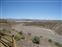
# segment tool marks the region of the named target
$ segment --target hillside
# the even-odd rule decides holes
[[[2,31],[4,33],[5,32],[6,34],[9,34],[10,36],[14,35],[15,36],[16,44],[17,47],[60,47],[61,46],[62,47],[61,43],[62,44],[62,31],[61,28],[62,28],[62,21],[61,20],[57,20],[57,21],[56,20],[29,20],[29,19],[27,20],[24,19],[24,20],[21,20],[21,21],[19,20],[19,21],[18,20],[14,20],[12,21],[12,20],[0,20],[0,33]],[[9,38],[10,41],[12,41],[11,37],[10,38],[5,36],[3,38],[5,38],[8,39]],[[5,41],[6,43],[10,43],[11,44],[10,42],[7,42],[8,40],[3,39],[3,41]],[[0,42],[0,45],[4,46],[1,44],[1,42]],[[27,22],[27,21],[31,21],[31,22]],[[21,21],[23,21],[22,23]],[[34,39],[36,37],[36,39]],[[36,42],[36,41],[38,41]],[[17,22],[18,21],[18,22]],[[1,35],[1,34],[0,35]],[[34,43],[35,42],[35,43]],[[9,44],[8,45],[9,45]]]

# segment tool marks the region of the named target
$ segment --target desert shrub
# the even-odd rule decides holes
[[[3,31],[1,30],[0,30],[1,33]]]
[[[51,43],[53,41],[50,39],[47,40]]]
[[[55,42],[55,45],[59,47],[62,47],[62,44],[61,44],[57,42]]]
[[[15,31],[15,29],[12,29],[12,31]]]
[[[22,36],[21,39],[25,39],[25,36]]]
[[[54,42],[56,43],[54,44],[58,46],[60,44],[58,42]]]
[[[10,32],[12,31],[8,30],[9,33],[12,33]]]
[[[17,34],[16,33],[15,38],[17,41],[23,39],[25,39],[25,36],[23,35]]]
[[[36,36],[32,39],[32,42],[36,44],[40,44],[40,38]]]
[[[8,31],[6,29],[2,29],[0,32],[2,32],[6,33]]]
[[[11,30],[5,29],[4,29],[0,30],[0,32],[4,33],[2,32],[7,33],[11,33]]]
[[[41,39],[43,36],[40,36]]]
[[[15,38],[17,41],[21,39],[20,35],[18,34],[14,36],[16,37]]]
[[[6,29],[2,29],[2,31],[6,31]]]
[[[23,32],[21,31],[18,33],[21,35],[23,35]]]

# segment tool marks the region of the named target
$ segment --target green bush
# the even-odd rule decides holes
[[[23,34],[22,30],[21,32],[19,32],[20,35],[24,35]]]
[[[22,36],[21,39],[25,39],[25,36]]]
[[[51,43],[53,41],[50,39],[47,40]]]
[[[55,42],[55,45],[59,47],[62,47],[62,44],[61,44],[57,42]]]
[[[7,33],[11,33],[11,30],[5,29],[4,29],[0,30],[0,32],[4,33],[2,32]]]
[[[36,36],[32,39],[32,42],[36,44],[40,44],[40,38]]]
[[[25,36],[20,34],[16,34],[15,37],[15,38],[17,41],[23,39],[25,39]]]
[[[6,31],[6,29],[2,29],[2,31]]]
[[[16,35],[15,38],[17,41],[21,39],[20,35]]]

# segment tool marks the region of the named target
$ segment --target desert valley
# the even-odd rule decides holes
[[[62,47],[62,21],[60,20],[39,20],[25,19],[12,19],[14,20],[8,19],[0,19],[0,47],[15,47],[13,45],[15,45],[17,47]],[[14,40],[12,38],[14,37]],[[14,41],[14,44],[12,42]]]

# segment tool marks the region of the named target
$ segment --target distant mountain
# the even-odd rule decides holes
[[[36,22],[57,22],[60,23],[58,22],[62,23],[62,20],[45,20],[33,19],[0,19],[0,22],[24,22],[22,21],[27,22],[27,21]]]

